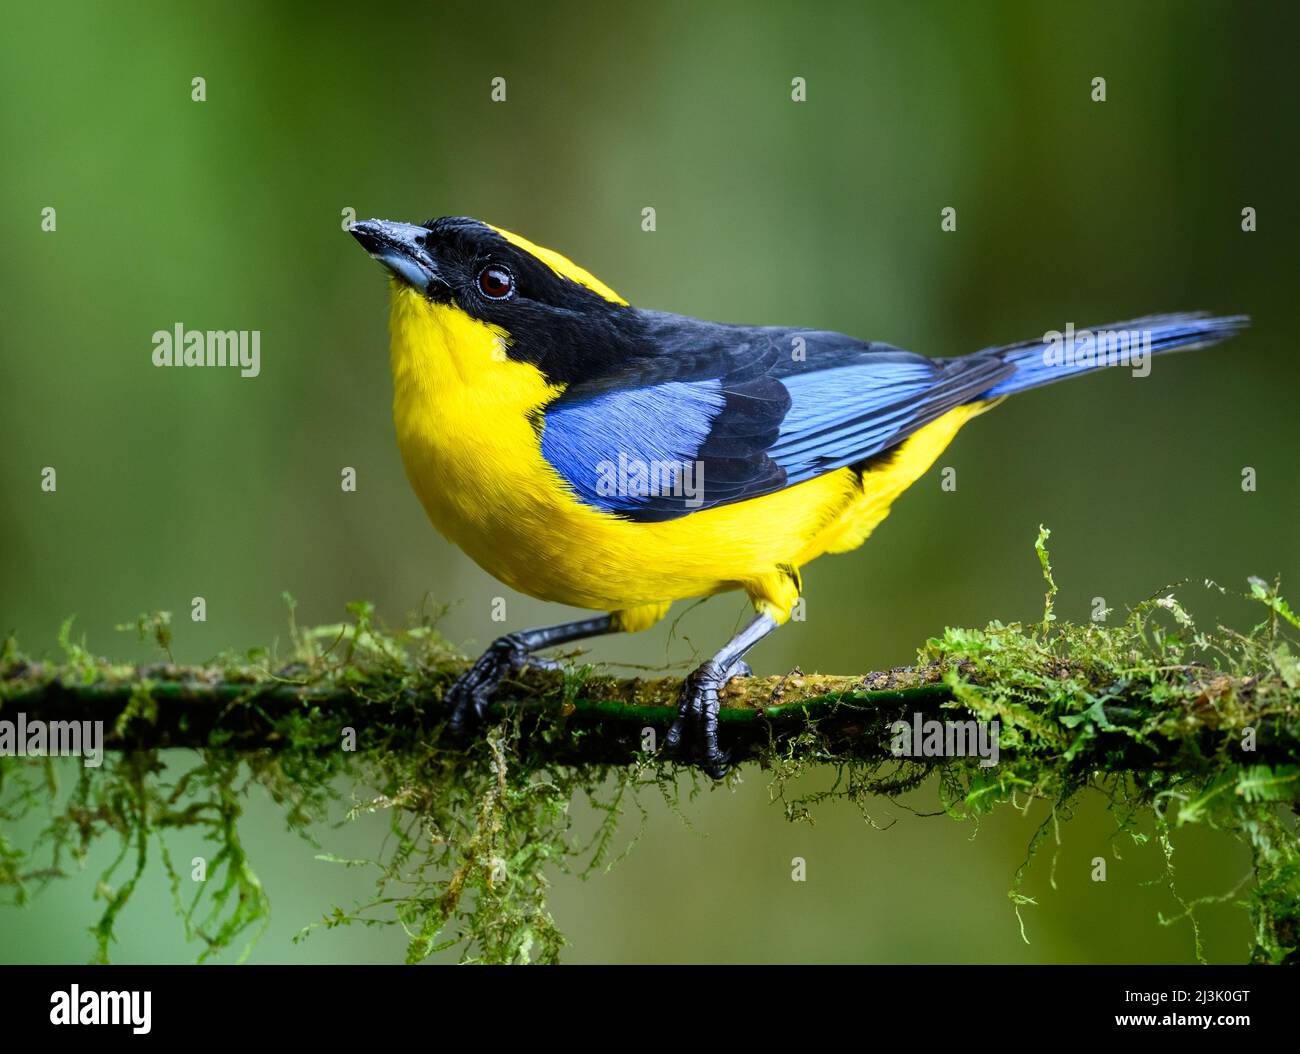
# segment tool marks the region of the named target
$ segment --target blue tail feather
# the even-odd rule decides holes
[[[1150,356],[1170,351],[1205,347],[1230,339],[1250,325],[1248,316],[1212,317],[1203,312],[1154,315],[1090,329],[1050,333],[1039,339],[983,350],[976,355],[995,356],[1015,368],[1015,372],[981,395],[982,399],[1012,394],[1094,370],[1118,365],[1139,371],[1149,369]]]

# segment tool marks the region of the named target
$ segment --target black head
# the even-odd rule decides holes
[[[360,221],[348,228],[355,238],[401,282],[435,303],[448,305],[508,333],[507,356],[537,366],[550,380],[568,384],[591,376],[626,358],[634,341],[636,314],[589,274],[556,253],[543,261],[522,240],[469,217],[442,217],[419,226],[383,220]]]

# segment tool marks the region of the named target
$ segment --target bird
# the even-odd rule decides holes
[[[421,224],[374,219],[349,224],[350,233],[388,272],[391,290],[389,323],[394,425],[405,472],[432,525],[495,578],[526,595],[601,613],[563,624],[511,632],[494,641],[444,693],[450,731],[461,736],[481,723],[501,682],[526,667],[559,668],[559,661],[537,652],[606,634],[644,630],[661,620],[675,601],[743,590],[754,608],[753,618],[683,680],[661,754],[722,779],[731,761],[718,738],[719,693],[730,679],[750,673],[744,655],[787,620],[802,592],[801,569],[816,557],[858,548],[970,420],[1022,391],[1113,365],[1149,370],[1149,355],[1218,343],[1243,330],[1249,318],[1192,312],[1153,315],[1086,331],[1067,331],[953,357],[930,358],[887,344],[823,330],[711,322],[633,306],[592,273],[553,250],[475,218],[447,215]]]

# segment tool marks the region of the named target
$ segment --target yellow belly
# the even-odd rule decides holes
[[[502,356],[499,342],[509,337],[450,307],[437,306],[400,287],[395,291],[391,324],[395,427],[407,474],[432,523],[488,572],[515,589],[544,600],[599,610],[628,611],[623,628],[636,629],[662,616],[671,601],[743,588],[759,609],[784,622],[798,594],[797,569],[823,553],[853,549],[886,516],[894,499],[928,468],[966,420],[985,409],[985,403],[958,408],[911,436],[888,463],[860,479],[845,468],[774,494],[657,523],[633,523],[579,502],[541,454],[538,409],[558,394],[535,368]]]

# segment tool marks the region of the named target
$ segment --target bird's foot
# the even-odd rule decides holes
[[[459,677],[445,693],[444,702],[448,712],[448,727],[453,736],[460,736],[482,723],[492,695],[506,677],[530,665],[542,665],[552,660],[540,660],[532,658],[522,639],[514,634],[498,638],[463,675]]]
[[[678,715],[665,738],[664,753],[695,764],[714,779],[722,779],[730,769],[730,756],[718,745],[719,691],[733,676],[750,675],[749,667],[739,660],[724,671],[717,663],[710,661],[703,664],[684,679],[679,698]]]

